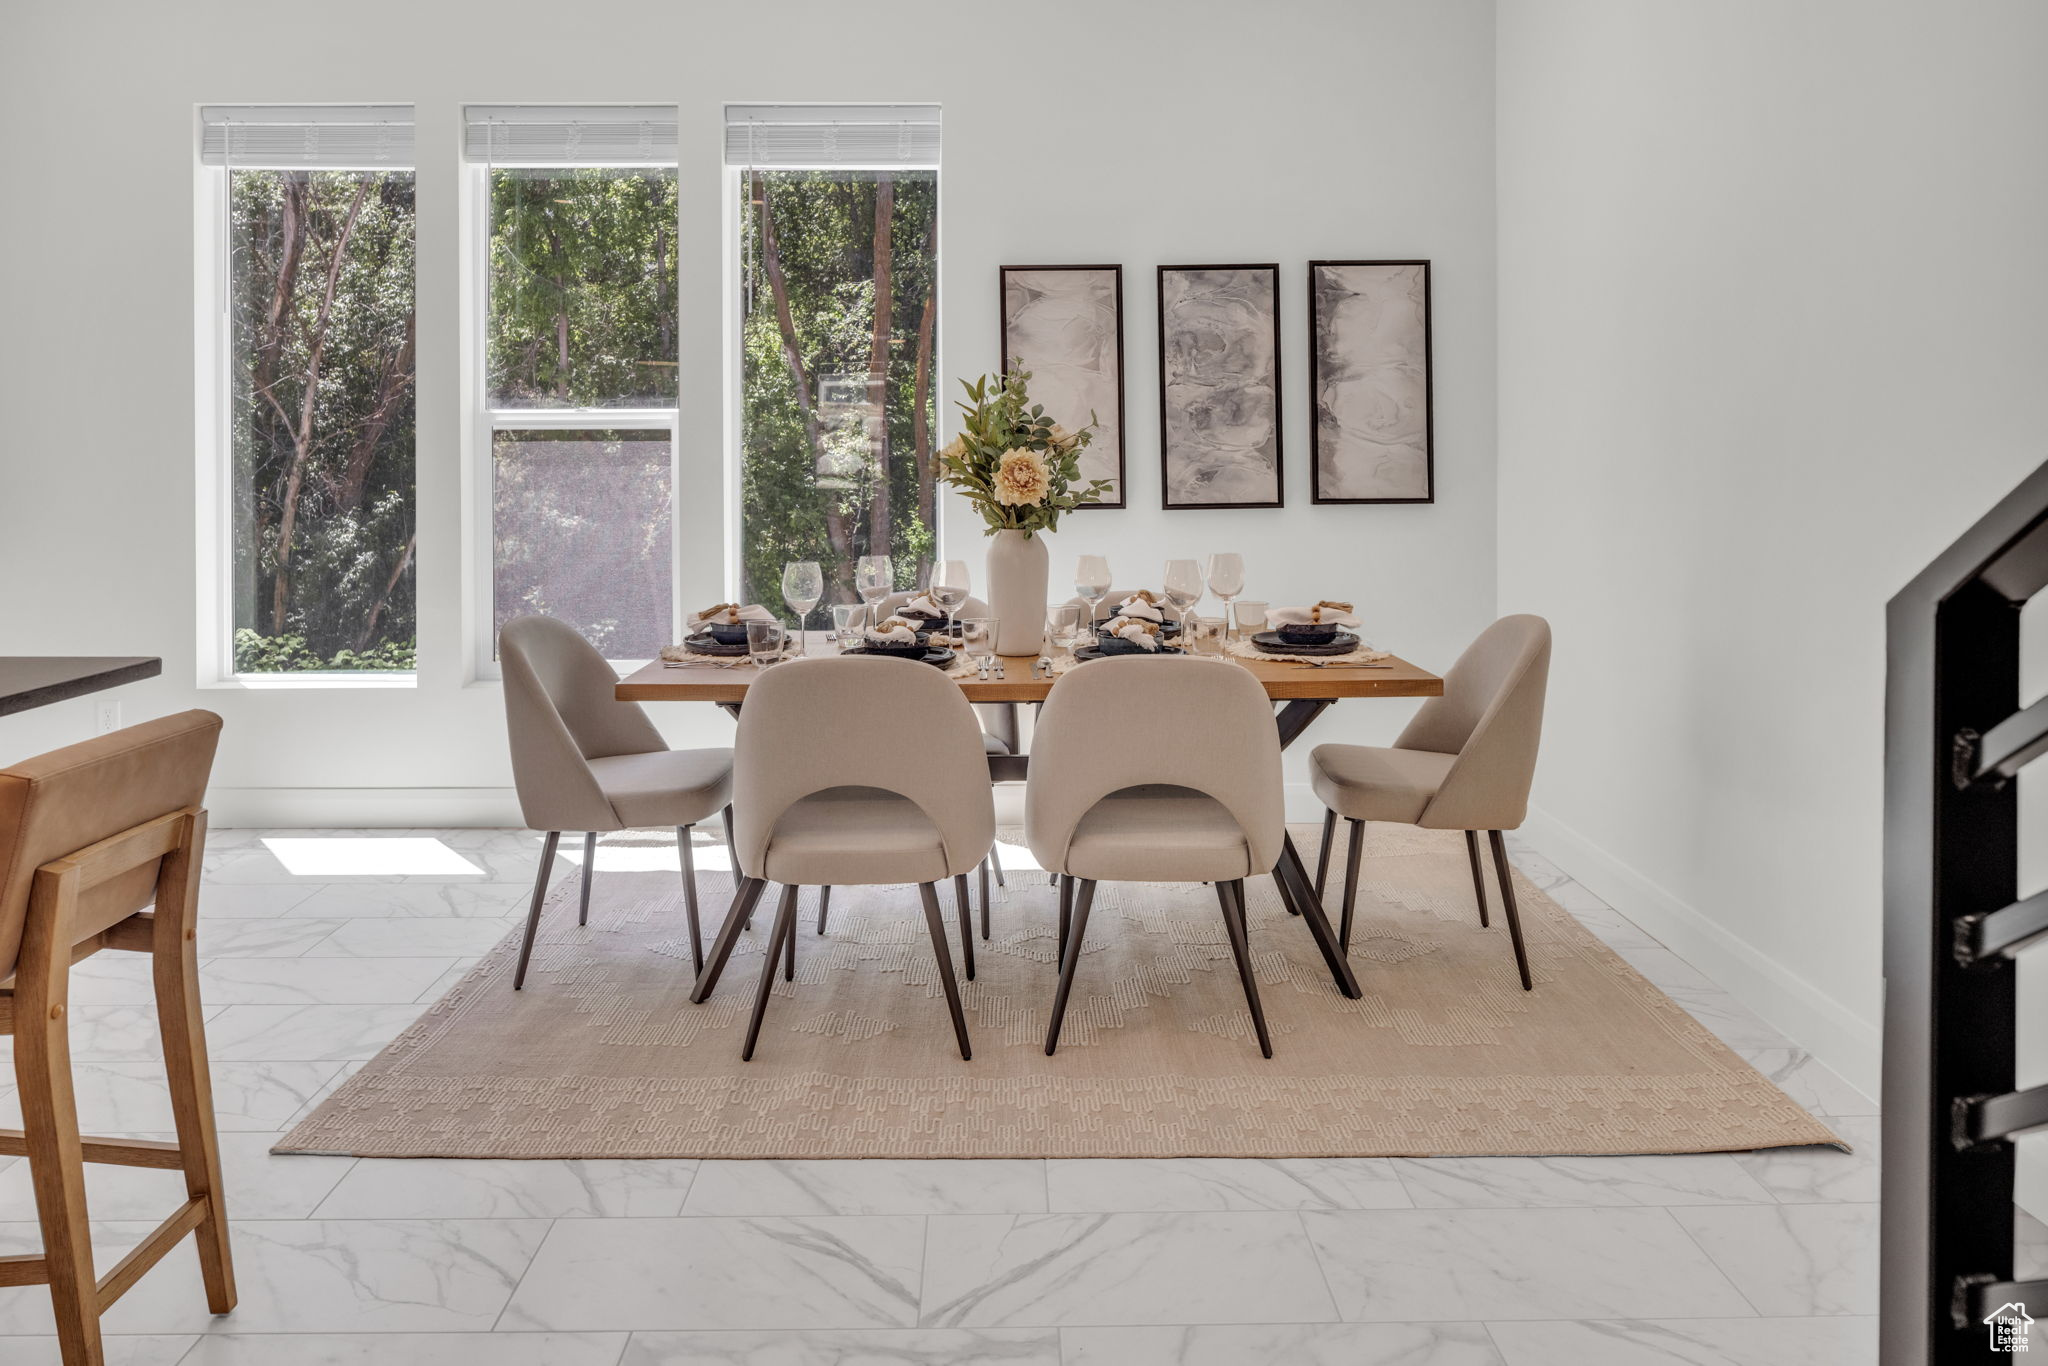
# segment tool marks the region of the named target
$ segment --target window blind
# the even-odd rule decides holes
[[[201,110],[200,160],[206,165],[260,168],[410,168],[414,161],[414,119],[412,105],[259,106],[204,106]]]
[[[725,107],[725,163],[735,167],[830,167],[889,168],[938,167],[941,149],[941,106],[934,104],[906,105],[730,104]]]
[[[467,161],[504,166],[669,165],[678,162],[678,118],[675,106],[602,106],[502,105],[464,107],[464,154]]]

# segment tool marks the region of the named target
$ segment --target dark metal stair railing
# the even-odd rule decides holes
[[[2048,1311],[2048,1282],[2015,1280],[2012,1207],[2015,1137],[2048,1124],[2048,1087],[2016,1088],[2016,974],[2013,955],[2048,932],[2048,893],[2021,900],[2017,888],[2018,820],[2015,776],[2048,749],[2048,699],[2019,706],[2020,609],[2048,583],[2048,465],[2041,466],[1888,603],[1885,792],[1883,1179],[1881,1225],[1881,1366],[1947,1366],[1996,1360],[1983,1319],[2011,1302]]]

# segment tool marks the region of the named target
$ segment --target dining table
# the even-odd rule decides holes
[[[1367,662],[1348,663],[1337,657],[1323,663],[1226,655],[1220,662],[1161,662],[1162,667],[1242,667],[1254,674],[1275,706],[1275,721],[1282,750],[1298,740],[1314,721],[1339,701],[1379,698],[1429,698],[1443,695],[1443,678],[1389,653]],[[616,684],[615,697],[631,702],[692,702],[716,705],[737,716],[761,667],[745,660],[694,661],[677,665],[656,659],[625,676]],[[1304,918],[1340,991],[1354,1000],[1362,993],[1322,906],[1299,851],[1289,833],[1272,876],[1288,911]],[[955,678],[967,701],[976,704],[1042,703],[1057,684],[1057,677],[1045,677],[1038,656],[1000,656],[991,677],[971,675]],[[1013,722],[997,729],[1014,752],[990,757],[992,781],[1021,781],[1028,776],[1029,755],[1019,751]],[[805,651],[830,654],[835,649],[828,634],[806,633]]]

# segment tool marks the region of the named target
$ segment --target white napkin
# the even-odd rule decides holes
[[[733,616],[734,604],[721,604],[712,609],[694,615],[687,621],[691,634],[713,624],[726,625],[743,624],[749,622],[774,622],[779,619],[765,606],[754,604],[737,607],[737,621]]]
[[[1164,613],[1156,605],[1145,598],[1135,595],[1124,600],[1115,611],[1115,616],[1160,623],[1165,621]]]
[[[1155,652],[1160,649],[1160,641],[1157,635],[1147,629],[1142,621],[1134,619],[1107,626],[1103,629],[1110,635],[1139,644],[1143,649]]]
[[[909,645],[916,643],[916,633],[910,626],[903,624],[896,618],[892,618],[881,627],[869,627],[864,629],[864,638],[868,641],[876,644]]]
[[[934,620],[944,618],[950,615],[947,609],[940,605],[927,593],[922,593],[912,597],[897,609],[898,615],[912,615]]]
[[[1297,625],[1331,625],[1356,628],[1361,623],[1348,604],[1325,602],[1302,607],[1274,607],[1267,612],[1267,624],[1273,627]]]

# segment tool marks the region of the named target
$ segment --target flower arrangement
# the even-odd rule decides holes
[[[1091,441],[1099,425],[1093,413],[1084,428],[1070,432],[1028,401],[1028,373],[1014,365],[1007,373],[961,382],[971,401],[956,405],[966,414],[962,431],[938,453],[944,482],[962,491],[987,522],[987,535],[1006,530],[1054,531],[1062,513],[1095,500],[1112,485],[1106,480],[1079,481],[1079,454]]]

